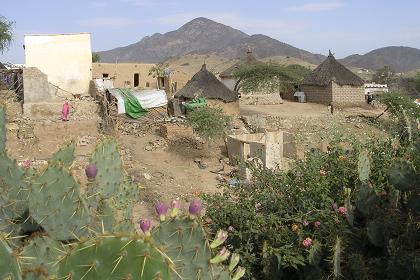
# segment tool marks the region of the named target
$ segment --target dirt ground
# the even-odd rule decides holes
[[[229,166],[224,142],[213,142],[209,144],[196,137],[181,139],[177,141],[169,141],[160,136],[156,129],[142,137],[119,135],[117,139],[119,143],[126,172],[140,186],[141,200],[135,208],[135,218],[153,215],[153,204],[157,201],[169,201],[177,196],[186,201],[203,193],[218,192],[217,186],[221,177],[213,172],[223,169],[226,174],[235,168]],[[67,140],[75,139],[77,144],[75,162],[72,167],[72,172],[84,183],[84,168],[87,164],[97,142],[103,137],[99,130],[101,120],[98,116],[98,107],[94,100],[88,98],[81,101],[71,101],[74,115],[69,122],[63,122],[59,119],[34,121],[22,116],[20,104],[1,94],[2,103],[6,103],[8,124],[7,125],[7,152],[19,161],[30,159],[41,168],[58,148],[64,145]],[[362,122],[357,116],[361,114],[378,115],[382,109],[360,108],[337,110],[332,116],[325,106],[317,104],[286,102],[280,105],[249,105],[241,106],[240,113],[248,126],[276,128],[294,133],[297,140],[318,142],[321,134],[328,135],[337,129],[371,137],[377,133],[375,129]],[[244,123],[237,118],[233,125],[236,130],[246,131]],[[201,169],[197,163],[197,159],[202,162]]]

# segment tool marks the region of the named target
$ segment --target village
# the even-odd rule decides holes
[[[312,60],[288,56],[261,56],[262,49],[249,43],[236,46],[236,58],[226,58],[214,53],[192,52],[172,57],[158,63],[110,60],[106,52],[95,52],[91,46],[95,38],[89,31],[84,33],[24,34],[22,47],[23,65],[0,60],[0,279],[278,279],[415,279],[419,276],[419,169],[420,100],[417,74],[392,72],[386,66],[375,70],[351,66],[338,58],[328,44],[324,53]],[[207,23],[208,19],[198,18],[191,22]]]
[[[381,132],[363,126],[357,119],[357,114],[362,113],[373,116],[382,113],[381,109],[368,105],[364,81],[334,59],[332,54],[303,81],[302,92],[286,92],[282,98],[278,93],[252,94],[239,98],[237,92],[233,91],[236,82],[233,71],[241,65],[261,64],[249,49],[240,61],[223,71],[218,78],[206,68],[206,64],[185,83],[185,79],[177,80],[177,69],[169,70],[154,78],[148,72],[157,65],[150,64],[108,63],[91,63],[90,34],[29,35],[25,37],[25,69],[2,70],[3,77],[10,76],[13,82],[3,86],[2,102],[7,102],[8,136],[7,148],[20,163],[29,161],[36,166],[46,164],[53,153],[68,141],[76,140],[76,161],[73,168],[83,179],[84,167],[98,139],[111,135],[119,139],[122,154],[129,173],[148,195],[148,201],[144,201],[143,210],[161,198],[180,197],[186,198],[203,193],[216,191],[219,180],[230,180],[228,174],[236,168],[230,164],[236,158],[243,160],[255,156],[263,150],[264,166],[271,168],[287,168],[287,162],[304,158],[305,149],[315,147],[325,149],[329,139],[319,142],[320,133],[334,133],[335,125],[363,131],[366,139]],[[222,107],[225,113],[233,117],[233,126],[228,132],[226,145],[209,143],[194,132],[184,119],[186,109],[184,104],[203,97],[210,106]],[[126,113],[124,89],[129,89],[145,110],[143,115],[134,119]],[[63,104],[69,104],[68,115],[64,123],[62,114]],[[305,142],[298,143],[294,138],[305,137],[305,133],[314,135]],[[331,113],[331,103],[343,108]],[[202,161],[207,166],[202,170],[196,164]],[[379,91],[387,90],[386,86],[378,85]],[[23,101],[16,101],[19,92]]]

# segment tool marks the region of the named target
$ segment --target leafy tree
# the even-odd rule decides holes
[[[187,114],[187,121],[196,133],[202,137],[206,139],[215,139],[221,137],[225,135],[226,130],[230,123],[230,117],[224,114],[222,109],[220,108],[206,106],[202,107],[196,108]]]
[[[159,89],[159,78],[161,78],[165,76],[165,70],[162,64],[157,64],[150,68],[149,71],[148,75],[153,77],[157,79],[157,85]]]
[[[7,51],[13,39],[13,34],[12,29],[13,31],[14,22],[12,21],[7,20],[4,16],[0,16],[0,52],[3,53],[6,49]]]
[[[234,72],[234,76],[238,79],[234,90],[238,92],[241,88],[245,93],[254,92],[259,90],[278,91],[280,92],[289,90],[306,76],[310,71],[304,67],[299,65],[289,65],[287,67],[272,63],[258,63],[260,64],[244,65],[240,67]]]
[[[92,55],[92,62],[95,63],[100,62],[101,59],[99,54],[95,52],[93,52]]]
[[[385,84],[390,85],[395,79],[395,73],[391,70],[389,66],[384,66],[384,67],[380,69],[373,75],[372,80],[375,83],[381,84]]]

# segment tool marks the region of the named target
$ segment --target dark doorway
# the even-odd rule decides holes
[[[136,73],[134,75],[134,84],[133,82],[134,86],[134,87],[138,87],[139,85],[139,75],[140,74]]]
[[[102,76],[104,78],[108,78],[109,76],[109,74],[107,73],[103,73]]]

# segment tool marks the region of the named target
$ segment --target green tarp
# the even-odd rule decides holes
[[[135,119],[139,118],[147,113],[147,110],[142,107],[138,100],[132,93],[130,89],[119,89],[119,91],[124,100],[125,111],[128,116],[134,119]]]
[[[191,110],[195,108],[202,107],[206,106],[207,104],[205,98],[201,97],[199,98],[193,99],[192,101],[185,103],[184,104],[184,108],[185,106],[186,110]]]

